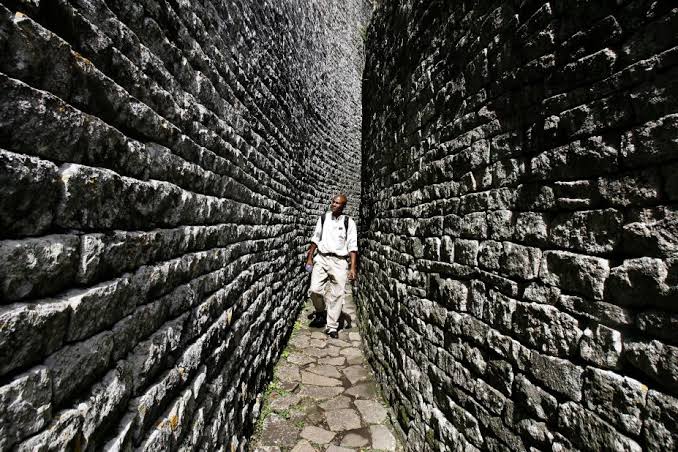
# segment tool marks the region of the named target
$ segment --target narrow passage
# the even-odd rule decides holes
[[[329,338],[321,328],[309,328],[307,316],[313,310],[309,299],[304,307],[288,345],[274,371],[274,379],[266,392],[252,448],[256,452],[292,451],[297,452],[325,451],[332,452],[377,450],[396,451],[403,450],[392,428],[387,409],[378,392],[376,383],[362,351],[362,341],[355,322],[356,310],[352,295],[347,295],[343,311],[353,319],[353,327],[340,330],[338,339]]]

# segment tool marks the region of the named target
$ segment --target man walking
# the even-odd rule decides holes
[[[354,220],[342,214],[347,201],[346,195],[340,194],[333,197],[331,205],[331,211],[323,214],[318,220],[311,241],[306,261],[306,268],[312,270],[309,294],[315,309],[315,316],[309,326],[320,327],[326,324],[326,333],[333,338],[337,338],[339,323],[347,279],[351,281],[355,280],[357,276],[357,229]],[[317,249],[318,253],[314,261],[313,255]],[[350,268],[348,261],[350,256]]]

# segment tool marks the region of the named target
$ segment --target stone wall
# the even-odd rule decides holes
[[[363,223],[361,309],[369,318],[361,325],[372,349],[372,361],[411,450],[585,450],[678,450],[678,113],[678,11],[671,1],[464,1],[394,0],[381,2],[368,31],[364,85],[363,188],[361,218]]]
[[[317,214],[328,205],[331,193],[345,190],[357,206],[360,192],[360,95],[364,26],[371,9],[360,0],[213,1],[141,0],[0,0],[0,450],[99,450],[103,447],[212,450],[244,445],[257,399],[304,298],[303,255]]]

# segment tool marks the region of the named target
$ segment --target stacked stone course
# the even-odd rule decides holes
[[[678,33],[678,9],[668,1],[541,2],[392,0],[380,2],[368,32],[363,93],[362,287],[359,303],[372,361],[411,450],[526,450],[657,451],[678,450]]]
[[[305,297],[301,259],[317,215],[327,206],[331,193],[345,191],[357,207],[360,193],[360,77],[363,61],[361,32],[371,10],[361,1],[216,1],[0,0],[0,357],[0,450],[66,449],[221,450],[245,446],[258,398]]]

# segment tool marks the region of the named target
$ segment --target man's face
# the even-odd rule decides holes
[[[347,201],[345,197],[341,196],[337,196],[332,199],[331,205],[331,209],[332,213],[335,217],[341,215],[345,206],[346,202]]]

